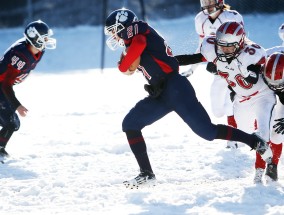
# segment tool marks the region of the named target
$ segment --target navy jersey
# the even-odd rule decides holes
[[[4,94],[7,99],[11,104],[15,108],[20,105],[19,101],[16,98],[12,86],[20,83],[25,79],[36,66],[41,59],[45,51],[39,53],[35,55],[29,50],[28,45],[24,38],[17,41],[7,49],[4,55],[0,60],[0,80],[1,90]]]
[[[133,55],[138,57],[140,55],[141,59],[138,68],[143,74],[147,80],[150,84],[154,84],[158,82],[162,78],[168,74],[174,72],[178,72],[179,68],[178,61],[174,57],[171,49],[167,44],[163,37],[159,34],[150,26],[147,23],[140,21],[137,22],[133,22],[132,24],[122,31],[120,36],[124,39],[126,46],[130,46],[129,47],[127,55]],[[122,61],[120,70],[127,70],[131,62],[126,62],[124,65]],[[127,61],[127,56],[125,56],[125,60]]]

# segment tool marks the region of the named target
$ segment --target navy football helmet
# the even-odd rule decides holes
[[[45,49],[55,49],[56,47],[56,39],[50,37],[53,35],[53,32],[46,23],[40,20],[29,23],[26,27],[24,33],[24,35],[28,43],[35,47],[37,49],[41,51]]]
[[[105,24],[105,34],[110,36],[109,37],[106,41],[106,43],[109,47],[110,49],[114,50],[118,48],[118,46],[120,46],[125,47],[123,39],[121,39],[121,31],[127,27],[132,24],[133,21],[138,21],[138,19],[134,12],[128,9],[124,8],[113,11],[107,18]]]

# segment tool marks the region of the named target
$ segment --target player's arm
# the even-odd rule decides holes
[[[21,104],[18,100],[15,95],[15,93],[13,89],[13,85],[18,72],[15,68],[10,65],[8,65],[7,69],[5,72],[5,74],[3,74],[5,78],[3,80],[1,85],[2,89],[3,92],[5,96],[14,109],[16,110]]]
[[[201,53],[195,53],[197,54],[185,55],[176,55],[175,57],[178,61],[180,66],[188,65],[193,64],[199,63],[202,62],[206,62],[206,60]]]
[[[138,59],[144,50],[147,44],[146,40],[146,36],[142,34],[138,34],[132,38],[132,41],[130,45],[127,50],[127,53],[124,53],[125,56],[122,58],[118,67],[121,72],[127,72],[130,68],[133,63]],[[136,69],[135,67],[134,71]],[[132,70],[133,72],[133,69]]]
[[[260,75],[262,66],[258,64],[252,64],[247,67],[248,75],[248,76],[244,78],[247,82],[252,84],[256,84],[259,78],[259,73]]]

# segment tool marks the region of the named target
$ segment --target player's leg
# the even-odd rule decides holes
[[[2,129],[0,131],[0,156],[5,157],[9,155],[6,151],[6,146],[11,137],[13,133],[19,129],[20,125],[20,121],[16,113],[11,108],[6,99],[1,99],[1,103],[0,120],[0,124],[2,127]]]
[[[172,111],[159,99],[154,99],[150,97],[147,97],[136,104],[125,117],[122,124],[122,128],[126,135],[131,149],[136,159],[140,169],[140,174],[132,180],[126,181],[124,183],[126,187],[131,188],[137,188],[145,184],[150,185],[155,181],[155,176],[153,172],[147,152],[147,149],[145,141],[141,131],[144,127],[153,123],[161,118],[167,114]]]
[[[277,181],[278,179],[278,171],[277,169],[279,160],[281,156],[282,152],[282,148],[284,140],[284,136],[280,132],[279,134],[275,132],[275,128],[272,127],[276,124],[275,119],[283,118],[284,114],[284,107],[279,100],[277,103],[273,110],[271,119],[270,124],[270,144],[273,154],[272,160],[271,164],[268,164],[266,169],[266,173],[265,173],[267,181]]]
[[[177,76],[171,76],[171,80],[168,84],[167,89],[168,97],[168,101],[173,108],[176,113],[184,120],[195,133],[201,137],[207,140],[220,139],[227,140],[231,140],[245,143],[252,148],[258,150],[262,155],[267,160],[271,154],[271,150],[267,148],[269,146],[260,137],[254,134],[249,134],[242,131],[229,126],[223,125],[216,125],[212,123],[210,118],[206,111],[196,97],[195,92],[192,86],[186,78],[181,76],[175,75]]]

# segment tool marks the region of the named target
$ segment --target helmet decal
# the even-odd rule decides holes
[[[33,27],[29,27],[27,30],[27,35],[31,38],[32,38],[36,37],[36,32],[37,32],[35,28]]]
[[[121,10],[123,11],[119,11],[116,16],[116,20],[123,23],[124,22],[128,19],[128,13],[129,12],[125,11]]]

